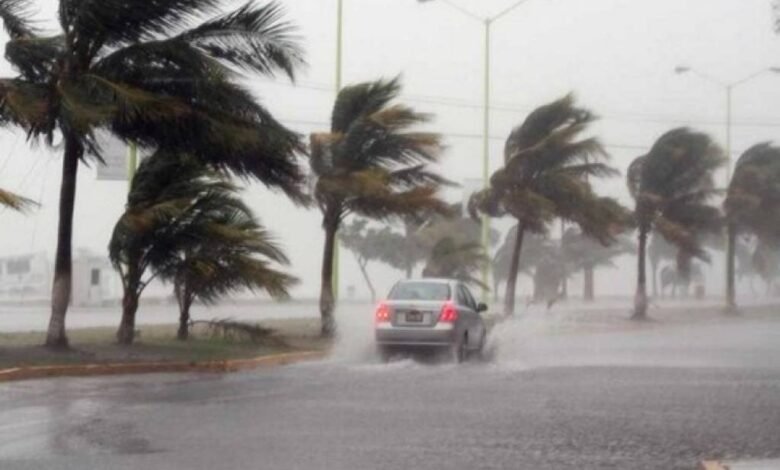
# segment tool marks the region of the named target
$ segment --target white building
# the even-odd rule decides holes
[[[43,252],[4,258],[0,258],[0,302],[27,303],[46,301],[50,299],[53,274],[53,264]],[[72,299],[71,303],[75,306],[98,306],[118,302],[122,296],[121,280],[106,257],[96,255],[85,250],[78,250],[73,262]]]

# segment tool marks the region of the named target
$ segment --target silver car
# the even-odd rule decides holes
[[[400,281],[392,289],[387,299],[378,305],[375,314],[375,338],[381,356],[385,359],[400,349],[434,348],[448,352],[454,361],[461,362],[471,354],[480,352],[485,344],[486,332],[485,324],[480,314],[487,310],[487,305],[476,302],[468,287],[460,281],[447,279],[418,279]]]

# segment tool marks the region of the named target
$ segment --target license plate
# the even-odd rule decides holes
[[[418,311],[413,311],[411,312],[407,312],[406,315],[406,321],[410,323],[418,323],[423,321],[423,313]]]

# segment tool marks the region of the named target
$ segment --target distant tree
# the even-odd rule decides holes
[[[429,116],[402,105],[392,103],[401,93],[400,81],[396,80],[370,82],[344,88],[338,94],[332,116],[330,132],[313,134],[311,138],[310,165],[316,179],[314,196],[322,213],[325,236],[320,297],[321,329],[322,335],[327,337],[335,334],[333,280],[333,265],[335,240],[342,221],[352,213],[372,219],[386,219],[405,216],[431,210],[446,213],[447,207],[438,194],[441,186],[448,182],[427,166],[440,161],[440,135],[412,130],[416,125],[428,122]]]
[[[607,154],[596,138],[579,138],[596,117],[587,110],[576,106],[572,96],[566,96],[531,113],[522,125],[512,132],[506,143],[504,167],[493,174],[489,188],[474,195],[470,203],[472,216],[476,218],[478,212],[494,217],[509,215],[519,221],[512,252],[505,298],[505,315],[514,314],[516,285],[525,233],[545,233],[549,223],[558,218],[576,223],[584,232],[605,244],[612,243],[615,226],[625,215],[624,209],[613,199],[599,197],[593,190],[588,177],[603,177],[618,174],[615,170],[606,164]]]
[[[387,227],[381,230],[368,227],[369,220],[356,218],[351,224],[345,226],[339,233],[339,238],[343,244],[344,248],[352,252],[371,295],[372,302],[376,301],[376,290],[367,271],[368,264],[372,261],[381,261],[389,256],[385,253],[388,248],[388,239],[396,235]]]
[[[109,246],[110,259],[122,278],[123,289],[122,318],[117,337],[120,344],[132,344],[134,340],[136,315],[141,294],[154,278],[173,282],[180,308],[180,338],[186,339],[190,307],[196,298],[209,303],[229,292],[243,288],[266,290],[274,296],[284,297],[294,279],[270,267],[274,263],[286,264],[286,258],[253,218],[248,208],[236,197],[237,189],[220,175],[193,157],[182,154],[170,154],[160,151],[142,163],[133,181],[125,211],[116,224]]]
[[[483,264],[487,262],[481,243],[471,242],[458,242],[454,237],[445,237],[440,239],[432,249],[426,265],[423,271],[423,277],[457,279],[465,283],[482,287],[483,285],[478,276]]]
[[[647,249],[647,255],[650,262],[651,272],[653,298],[659,296],[658,283],[658,276],[660,264],[665,261],[671,261],[676,260],[678,249],[673,245],[665,240],[665,238],[657,233],[654,233],[650,236],[650,240]],[[634,247],[634,252],[637,250]]]
[[[726,215],[728,237],[727,264],[727,285],[726,306],[727,310],[733,312],[737,310],[736,295],[736,256],[738,237],[756,236],[764,253],[772,253],[766,247],[780,243],[780,147],[765,143],[749,148],[738,160],[729,186],[724,208]]]
[[[599,267],[614,267],[614,258],[627,254],[635,252],[635,246],[627,236],[623,235],[617,238],[615,243],[605,246],[592,238],[585,235],[579,230],[575,228],[570,228],[564,234],[561,244],[562,254],[561,258],[566,269],[567,276],[582,270],[584,276],[583,289],[583,300],[592,301],[595,297],[595,269]]]
[[[759,274],[766,286],[766,293],[768,296],[773,294],[775,281],[780,273],[780,246],[776,243],[759,240],[753,255],[753,268]]]
[[[638,272],[634,314],[632,318],[639,320],[646,319],[648,302],[646,288],[646,251],[648,236],[655,230],[678,249],[677,260],[679,270],[684,276],[689,274],[691,259],[696,258],[704,260],[710,259],[702,246],[702,239],[706,233],[716,233],[721,228],[721,218],[719,210],[709,203],[718,192],[714,185],[713,174],[725,161],[721,150],[708,135],[681,128],[666,133],[656,141],[648,154],[638,158],[631,164],[627,178],[629,190],[636,202],[635,215],[638,228]]]
[[[72,232],[79,163],[102,162],[101,132],[150,148],[176,149],[245,176],[251,176],[300,200],[302,175],[295,156],[302,147],[298,136],[277,122],[238,81],[237,69],[264,75],[283,73],[292,77],[302,62],[302,54],[290,24],[283,21],[280,4],[257,5],[251,2],[229,13],[217,14],[227,0],[177,0],[155,1],[98,0],[88,1],[60,0],[55,10],[61,31],[49,35],[30,19],[33,2],[26,0],[0,0],[0,18],[10,38],[5,47],[5,57],[16,71],[15,77],[0,79],[0,124],[21,127],[29,137],[63,152],[56,254],[47,347],[62,349],[69,347],[64,323],[71,298],[72,276]]]

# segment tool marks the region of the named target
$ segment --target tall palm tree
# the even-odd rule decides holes
[[[122,320],[116,337],[121,344],[131,344],[134,339],[135,322],[140,296],[154,278],[173,282],[180,309],[179,338],[186,339],[190,307],[196,298],[209,303],[230,292],[245,288],[266,290],[276,297],[285,297],[293,278],[270,267],[272,263],[286,264],[287,260],[268,234],[256,221],[250,211],[236,195],[237,189],[220,174],[206,167],[200,160],[185,154],[170,154],[160,151],[142,163],[132,185],[126,209],[116,224],[109,246],[109,256],[122,278],[124,291]]]
[[[728,311],[735,312],[737,308],[736,300],[735,277],[737,239],[740,234],[753,235],[765,244],[777,243],[780,239],[780,148],[769,143],[762,143],[748,149],[738,160],[728,190],[724,206],[726,217],[728,242],[727,247],[727,282],[726,307]]]
[[[725,162],[723,152],[708,135],[685,128],[679,128],[668,132],[657,140],[647,155],[635,159],[630,166],[627,177],[629,190],[636,203],[634,215],[638,229],[638,272],[634,314],[632,318],[642,320],[647,317],[646,250],[648,237],[654,230],[678,249],[677,261],[680,272],[684,275],[689,272],[690,263],[693,258],[708,260],[708,256],[702,245],[702,236],[718,232],[721,225],[720,211],[710,204],[712,198],[720,192],[714,186],[713,172]]]
[[[0,122],[23,128],[29,137],[63,150],[58,231],[50,324],[46,344],[57,349],[67,347],[65,320],[71,292],[71,251],[73,218],[79,162],[102,159],[98,131],[106,131],[123,140],[136,142],[144,147],[182,150],[219,167],[254,177],[301,200],[301,173],[294,156],[300,148],[299,137],[282,126],[237,81],[237,70],[265,74],[284,73],[292,77],[296,68],[302,63],[301,53],[289,23],[284,22],[279,4],[256,5],[251,2],[225,15],[217,12],[228,0],[169,0],[162,2],[115,0],[87,1],[60,0],[58,14],[61,33],[44,36],[30,21],[31,0],[0,0],[0,17],[10,37],[5,56],[17,71],[17,76],[0,80]],[[194,27],[186,26],[200,20]]]
[[[511,261],[508,275],[504,311],[506,315],[513,315],[515,306],[515,293],[523,242],[526,233],[545,233],[549,224],[558,217],[576,223],[588,235],[605,244],[612,243],[617,226],[621,225],[626,213],[614,199],[599,197],[593,190],[588,177],[608,177],[618,173],[606,163],[608,156],[600,142],[594,138],[579,137],[596,118],[590,111],[576,106],[572,94],[561,99],[539,108],[530,114],[522,125],[513,130],[505,145],[504,166],[492,175],[489,188],[473,196],[470,202],[472,216],[476,217],[478,211],[493,217],[509,215],[518,220],[518,228],[510,257]]]
[[[413,214],[428,210],[447,211],[447,206],[438,196],[439,189],[446,181],[427,166],[440,160],[440,138],[437,134],[414,131],[414,127],[428,121],[430,117],[400,104],[392,104],[402,91],[399,79],[395,80],[370,82],[347,87],[339,92],[333,111],[330,132],[313,134],[311,138],[310,165],[316,180],[314,196],[323,215],[325,238],[321,282],[320,307],[323,336],[331,336],[335,333],[333,281],[334,246],[338,229],[345,217],[354,214],[373,219],[384,219]]]

